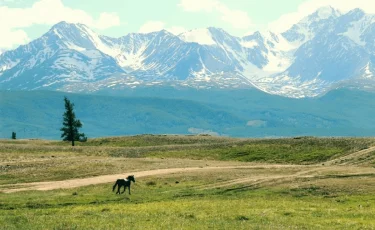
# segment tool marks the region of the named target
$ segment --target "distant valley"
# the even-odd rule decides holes
[[[270,95],[255,89],[233,90],[199,90],[188,88],[177,90],[172,87],[142,88],[130,90],[125,94],[120,90],[121,96],[117,95],[115,91],[111,91],[112,96],[108,96],[106,92],[101,92],[105,95],[84,95],[47,91],[0,91],[0,138],[10,138],[12,131],[16,132],[18,138],[31,138],[60,139],[60,130],[62,123],[62,115],[64,111],[63,97],[67,96],[75,105],[76,115],[83,123],[82,131],[90,138],[96,137],[147,134],[190,134],[195,135],[202,134],[241,137],[270,137],[309,136],[375,136],[375,124],[372,119],[375,112],[375,93],[346,89],[334,90],[324,96],[312,99],[296,99]]]

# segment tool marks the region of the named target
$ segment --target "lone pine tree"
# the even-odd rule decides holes
[[[11,137],[12,139],[16,139],[16,132],[12,132],[12,136]]]
[[[72,146],[74,146],[74,142],[77,141],[83,140],[83,141],[87,140],[84,133],[79,133],[79,128],[83,127],[81,121],[77,119],[73,110],[74,108],[74,104],[70,102],[71,101],[66,98],[68,97],[64,97],[65,107],[65,111],[63,115],[63,126],[60,130],[62,131],[61,138],[65,141],[70,141],[72,142]]]

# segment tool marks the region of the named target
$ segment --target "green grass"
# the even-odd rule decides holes
[[[3,145],[0,146],[0,153],[5,154],[14,154],[14,156],[24,153],[38,155],[54,152],[58,154],[64,154],[82,156],[102,156],[136,158],[153,157],[184,158],[190,159],[219,160],[251,162],[283,163],[298,164],[312,164],[322,162],[331,158],[341,156],[373,146],[375,143],[375,138],[317,138],[309,137],[277,139],[241,139],[198,136],[175,136],[142,135],[131,137],[118,137],[93,139],[83,143],[77,143],[77,147],[73,148],[66,142],[46,141],[26,142],[16,142],[2,141]]]
[[[237,139],[221,137],[214,137],[201,135],[199,136],[167,135],[137,135],[139,136],[117,137],[111,137],[92,139],[87,142],[78,143],[78,145],[83,146],[100,146],[123,147],[139,147],[152,146],[175,145],[180,145],[203,144],[215,144],[225,142],[232,142],[237,140]]]
[[[306,165],[319,163],[373,146],[375,142],[374,138],[316,138],[310,137],[278,139],[240,139],[204,136],[172,136],[142,135],[131,137],[119,137],[92,139],[84,143],[79,143],[73,149],[68,142],[35,140],[0,140],[0,184],[55,180],[62,180],[72,178],[121,173],[125,170],[130,171],[146,169],[168,168],[175,159],[190,160],[208,160],[238,162],[250,162],[288,164],[302,164]],[[197,166],[196,162],[181,163],[181,166]],[[144,161],[145,157],[151,160]],[[172,162],[167,162],[169,158]],[[373,161],[368,163],[373,165]]]
[[[367,148],[375,144],[375,139],[356,138],[318,138],[307,137],[303,138],[271,139],[225,139],[215,138],[220,141],[216,143],[213,141],[200,143],[196,143],[188,145],[167,145],[150,148],[141,149],[138,153],[133,149],[118,151],[114,151],[108,154],[111,156],[134,157],[165,157],[174,158],[197,159],[222,160],[231,161],[253,162],[274,163],[305,164],[313,164],[325,161],[332,158],[340,156]],[[127,139],[123,139],[123,142],[127,142]],[[86,145],[90,145],[89,141]]]
[[[85,187],[76,189],[41,192],[34,191],[11,194],[0,194],[0,222],[4,224],[0,228],[5,229],[141,229],[290,229],[370,229],[375,227],[375,222],[373,218],[375,211],[374,203],[375,199],[374,193],[362,193],[354,191],[350,195],[315,186],[307,186],[296,189],[278,187],[268,188],[246,188],[242,185],[226,188],[206,190],[200,190],[195,187],[213,182],[211,177],[197,179],[197,177],[173,176],[175,177],[149,178],[138,180],[132,191],[132,195],[115,195],[111,191],[112,184]],[[156,184],[148,183],[153,180]],[[176,184],[177,179],[180,183]]]
[[[126,194],[116,195],[111,191],[112,183],[71,189],[48,191],[31,191],[6,194],[0,192],[0,229],[176,229],[374,229],[375,202],[375,191],[373,163],[370,157],[367,167],[344,167],[308,166],[364,149],[375,145],[375,140],[371,138],[314,138],[310,137],[279,139],[238,139],[201,136],[164,136],[142,135],[134,137],[120,137],[93,139],[72,148],[68,143],[52,141],[34,140],[0,141],[0,188],[11,187],[16,183],[38,181],[61,180],[81,177],[174,167],[191,167],[245,165],[249,162],[289,164],[300,164],[305,166],[276,168],[258,167],[250,169],[243,169],[181,173],[136,179],[131,196]],[[262,183],[246,182],[219,187],[211,186],[243,178],[258,177],[272,178]],[[275,179],[271,176],[293,175],[301,170],[322,170],[310,177]]]

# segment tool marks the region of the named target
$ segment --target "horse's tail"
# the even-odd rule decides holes
[[[118,183],[118,182],[117,180],[113,187],[113,192],[114,192],[116,187]]]

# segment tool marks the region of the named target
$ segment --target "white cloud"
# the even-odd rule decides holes
[[[202,12],[200,11],[211,13],[218,13],[223,21],[228,23],[237,29],[247,29],[253,26],[250,18],[248,14],[244,11],[239,10],[231,9],[225,4],[221,3],[217,0],[181,0],[179,6],[183,8],[186,12]]]
[[[1,54],[1,50],[7,50],[13,48],[13,47],[15,44],[20,45],[28,43],[30,40],[28,36],[25,31],[21,30],[3,30],[1,31],[0,42],[0,52]]]
[[[321,7],[330,6],[343,12],[347,12],[355,8],[360,8],[369,13],[375,13],[375,1],[367,0],[309,0],[300,5],[297,11],[282,16],[277,20],[273,22],[269,23],[269,30],[279,32],[283,32],[290,28],[291,26],[299,21],[308,15],[311,14]]]
[[[96,25],[95,27],[99,29],[105,29],[110,27],[117,26],[121,24],[120,20],[117,14],[113,13],[109,13],[105,12],[103,14],[102,12],[99,18],[96,23]]]
[[[166,27],[166,25],[164,22],[158,21],[149,21],[140,27],[140,28],[138,32],[141,33],[149,33],[163,30],[164,29],[175,35],[178,35],[186,31],[186,29],[182,27],[178,26]]]
[[[234,28],[239,29],[247,29],[252,26],[252,24],[251,20],[246,12],[238,10],[232,10],[221,4],[217,6],[217,10],[222,14],[222,20],[232,25]]]
[[[103,12],[100,16],[96,21],[91,15],[82,10],[74,9],[64,6],[61,0],[40,0],[32,5],[30,8],[18,8],[0,7],[0,27],[17,28],[28,27],[35,24],[52,25],[61,21],[65,21],[73,23],[82,23],[95,28],[104,29],[120,25],[120,19],[116,14]]]
[[[34,3],[30,8],[12,8],[5,6],[0,6],[0,30],[3,38],[5,32],[7,36],[6,40],[0,37],[0,48],[2,48],[22,44],[20,41],[28,41],[27,34],[21,29],[35,25],[53,25],[61,21],[66,21],[72,23],[82,23],[94,28],[100,29],[104,29],[120,25],[120,18],[114,13],[102,12],[97,20],[83,10],[75,9],[64,6],[61,0],[40,0]],[[12,45],[8,44],[12,42]]]
[[[186,11],[190,12],[194,12],[205,11],[210,12],[214,10],[218,4],[217,0],[181,0],[180,4],[178,5],[181,7]]]
[[[165,26],[165,23],[160,21],[149,21],[142,25],[138,32],[141,33],[149,33],[157,31],[163,30]]]

